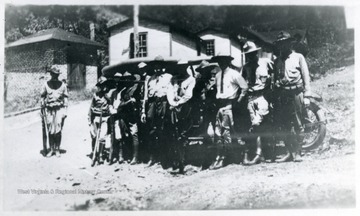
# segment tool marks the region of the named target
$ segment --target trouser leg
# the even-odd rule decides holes
[[[149,160],[148,165],[153,165],[154,161],[154,157],[156,140],[157,135],[156,132],[157,129],[155,124],[156,118],[156,108],[155,104],[156,105],[155,101],[153,101],[149,103],[149,105],[147,113],[147,125],[148,131],[146,139],[147,152],[149,153]]]
[[[53,134],[49,133],[48,135],[50,150],[46,156],[49,157],[51,157],[53,154],[55,150],[54,147],[55,143],[55,139]]]
[[[118,142],[118,154],[119,152],[118,157],[118,161],[119,163],[123,163],[124,161],[123,153],[125,152],[123,150],[124,146],[124,142],[125,141],[121,140],[116,141]]]
[[[59,133],[55,134],[54,137],[54,143],[55,153],[57,157],[60,157],[60,147],[62,135],[60,131]]]
[[[132,165],[138,163],[138,159],[139,144],[138,134],[136,133],[132,135],[132,140],[133,154],[133,158],[130,164]]]

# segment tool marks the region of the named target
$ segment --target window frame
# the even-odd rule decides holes
[[[206,48],[205,53],[207,56],[215,56],[215,39],[207,39],[209,40],[204,40],[206,44]],[[209,54],[208,51],[209,50],[208,47],[210,41],[212,44],[212,54]]]
[[[138,33],[139,37],[139,51],[135,56],[134,51],[135,47],[134,40],[134,33],[131,33],[130,36],[130,48],[129,57],[130,59],[137,58],[147,57],[149,56],[148,45],[148,32],[140,32]],[[141,41],[141,37],[145,37],[145,44],[141,45],[142,39]],[[145,48],[145,51],[141,51],[144,50],[141,48]],[[145,56],[144,54],[145,52]]]

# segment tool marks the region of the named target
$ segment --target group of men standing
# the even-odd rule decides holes
[[[98,90],[93,97],[89,114],[89,124],[91,129],[92,149],[99,148],[101,153],[107,142],[110,147],[110,163],[112,163],[114,152],[118,152],[118,163],[124,163],[124,149],[130,142],[130,164],[137,164],[139,160],[139,133],[147,147],[149,166],[159,162],[164,165],[170,158],[173,168],[178,168],[180,173],[184,173],[184,149],[194,121],[198,120],[197,116],[201,115],[201,133],[216,145],[216,157],[209,168],[216,169],[224,166],[231,145],[234,141],[242,143],[243,139],[238,135],[244,132],[238,130],[245,121],[244,114],[248,115],[252,125],[246,128],[246,132],[255,135],[256,150],[255,155],[251,160],[248,153],[250,148],[245,149],[243,164],[252,165],[260,162],[263,154],[262,149],[265,136],[269,125],[276,129],[275,133],[285,142],[287,153],[284,157],[277,160],[278,162],[295,161],[301,148],[301,136],[304,132],[301,121],[305,113],[304,107],[310,103],[308,99],[311,95],[309,71],[304,56],[294,50],[294,42],[288,33],[281,31],[274,46],[275,61],[259,57],[258,52],[260,48],[250,41],[245,43],[244,48],[247,63],[239,70],[232,66],[233,57],[221,54],[212,57],[210,61],[203,61],[195,70],[187,64],[174,64],[165,60],[159,56],[145,66],[146,76],[141,86],[141,75],[127,73],[115,75],[117,85],[114,89],[109,88],[109,80],[102,76],[97,84]],[[273,109],[273,116],[270,121],[269,112]],[[64,91],[63,99],[68,95]],[[43,93],[44,98],[49,97]],[[245,107],[246,112],[240,107]]]

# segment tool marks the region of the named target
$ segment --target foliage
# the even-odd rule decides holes
[[[322,73],[332,66],[337,66],[341,64],[343,56],[353,55],[346,44],[344,36],[345,27],[344,8],[336,6],[241,6],[237,5],[225,6],[191,5],[176,6],[172,5],[140,6],[140,17],[162,20],[194,33],[208,27],[219,28],[231,34],[237,35],[245,26],[258,31],[272,31],[288,29],[307,29],[310,49],[309,62],[314,71]],[[118,22],[132,16],[133,11],[131,5],[87,6],[66,6],[58,5],[40,6],[34,5],[16,6],[7,4],[5,11],[5,39],[7,43],[17,40],[41,30],[58,27],[86,37],[90,36],[89,23],[95,23],[96,41],[108,45],[108,33],[107,24],[113,22]],[[108,51],[100,53],[98,61],[102,67],[108,64]]]
[[[328,71],[333,68],[338,68],[354,64],[354,45],[353,41],[346,41],[340,44],[334,43],[326,43],[319,47],[314,47],[310,48],[310,51],[307,60],[308,60],[309,68],[313,78],[317,78],[322,75],[323,75]]]

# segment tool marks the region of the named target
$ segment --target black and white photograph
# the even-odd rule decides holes
[[[1,159],[2,211],[12,213],[110,212],[159,211],[177,215],[179,210],[219,213],[213,210],[249,210],[250,214],[262,209],[263,214],[277,210],[286,210],[290,216],[294,210],[320,210],[348,210],[347,216],[356,211],[357,167],[356,141],[355,98],[355,32],[357,5],[354,1],[321,2],[317,5],[303,3],[291,4],[287,1],[252,2],[230,1],[221,2],[208,1],[168,3],[164,1],[147,3],[143,1],[72,1],[24,1],[6,1],[3,5],[3,52],[1,81],[2,139]]]

